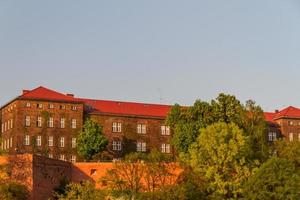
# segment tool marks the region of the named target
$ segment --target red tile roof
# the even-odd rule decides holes
[[[292,106],[288,106],[290,107],[285,108],[280,111],[276,112],[266,112],[264,113],[266,121],[270,122],[274,122],[274,120],[282,118],[300,118],[300,109]]]
[[[277,113],[268,112],[264,112],[265,120],[268,122],[274,122],[274,118],[276,114]]]
[[[18,98],[33,99],[37,99],[50,100],[61,101],[65,101],[78,102],[78,100],[71,96],[66,95],[49,89],[41,86],[37,88],[32,90],[23,90],[23,94]]]
[[[126,115],[143,116],[160,117],[165,118],[170,110],[172,106],[169,105],[151,104],[144,103],[128,102],[113,101],[105,100],[81,99],[77,99],[84,102],[93,108],[93,112],[98,113],[117,114]]]

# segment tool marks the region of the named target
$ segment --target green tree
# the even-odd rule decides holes
[[[208,184],[208,190],[210,194],[210,198],[218,199],[234,199],[240,197],[242,192],[242,183],[251,175],[251,168],[246,164],[247,147],[246,138],[243,131],[236,125],[232,123],[229,124],[220,122],[215,124],[211,125],[206,128],[201,129],[201,133],[194,144],[193,144],[189,150],[190,156],[190,164],[194,171],[200,175]]]
[[[80,184],[76,183],[72,183],[68,185],[67,185],[65,194],[61,194],[56,196],[57,199],[62,200],[88,200],[95,199],[100,200],[105,199],[105,195],[102,191],[95,189],[95,185],[88,181],[85,181]]]
[[[88,160],[92,160],[93,156],[105,150],[107,145],[108,145],[108,139],[103,135],[102,126],[101,126],[95,122],[89,119],[87,119],[84,124],[83,129],[83,131],[79,134],[78,139],[78,143],[77,148],[78,154]]]
[[[284,158],[288,160],[293,162],[296,166],[296,168],[300,170],[300,142],[298,141],[288,141],[284,139],[283,140],[279,140],[275,142],[274,146],[275,154],[278,158]]]
[[[180,153],[186,153],[189,147],[196,139],[199,134],[199,129],[205,127],[213,122],[213,112],[212,108],[209,103],[200,100],[196,100],[194,105],[188,108],[180,108],[180,106],[176,104],[171,110],[167,118],[167,123],[171,128],[174,132],[172,139],[172,143],[176,149]]]
[[[244,199],[255,200],[267,199],[278,200],[293,200],[300,199],[300,193],[299,188],[300,184],[300,180],[295,168],[294,163],[288,160],[280,158],[271,158],[259,168],[255,174],[249,178],[244,187]]]
[[[0,199],[3,200],[27,200],[29,196],[29,192],[26,186],[18,183],[12,182],[4,184],[2,184],[0,186]]]

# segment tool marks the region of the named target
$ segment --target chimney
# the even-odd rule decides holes
[[[275,112],[276,113],[278,113],[280,111],[276,109]]]
[[[74,94],[66,94],[67,96],[74,97]]]
[[[23,90],[22,93],[22,95],[24,95],[28,93],[29,92],[31,91],[29,90]]]

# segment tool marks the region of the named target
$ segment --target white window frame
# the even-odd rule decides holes
[[[293,141],[294,135],[293,133],[289,133],[289,141]]]
[[[37,127],[42,127],[42,118],[43,117],[39,116],[37,118]]]
[[[42,136],[38,135],[36,139],[36,144],[37,146],[41,146],[42,142]]]
[[[147,128],[146,124],[138,124],[137,127],[137,133],[140,134],[146,134],[147,130]]]
[[[59,156],[59,160],[65,161],[66,159],[64,154],[60,154]]]
[[[65,118],[61,118],[60,121],[60,128],[65,128],[65,120],[66,122]]]
[[[122,144],[120,140],[114,140],[112,143],[113,150],[116,151],[121,151],[122,149]]]
[[[146,142],[137,142],[137,151],[140,152],[146,152],[147,150],[147,146]]]
[[[54,118],[53,117],[49,117],[48,123],[48,127],[51,128],[55,127],[54,126]]]
[[[52,153],[48,153],[48,158],[52,158],[51,159],[53,158],[53,154]]]
[[[65,147],[65,138],[64,137],[60,137],[60,147],[63,148]]]
[[[269,132],[268,135],[268,141],[273,142],[271,141],[276,141],[277,140],[277,136],[276,132]]]
[[[31,117],[29,116],[25,116],[25,126],[28,127],[30,126],[31,122]]]
[[[161,128],[161,135],[170,135],[170,127],[165,125],[162,125]]]
[[[76,155],[71,155],[71,157],[70,161],[73,163],[77,162],[76,161]]]
[[[77,127],[77,120],[76,119],[72,119],[71,123],[71,127],[72,129],[76,129]]]
[[[25,107],[30,108],[31,107],[31,103],[30,102],[26,102],[26,103]]]
[[[49,147],[53,147],[53,146],[54,142],[53,144],[54,138],[53,136],[48,136],[48,145]]]
[[[30,144],[30,136],[27,134],[26,133],[24,140],[24,144],[25,146],[29,146]]]
[[[49,104],[49,109],[54,109],[54,104]]]
[[[76,148],[77,144],[77,139],[73,137],[71,140],[71,146],[72,148]]]

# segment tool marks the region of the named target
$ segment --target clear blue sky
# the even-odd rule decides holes
[[[208,100],[215,97],[221,92],[234,94],[242,101],[253,99],[265,109],[269,111],[289,105],[300,106],[300,0],[294,0],[208,0],[183,1],[169,0],[143,0],[95,1],[53,0],[49,1],[33,0],[20,1],[14,0],[1,0],[0,5],[0,105],[20,94],[22,89],[32,89],[41,85],[63,92],[73,93],[77,96],[93,98],[173,104],[175,102],[189,106],[197,98]]]

